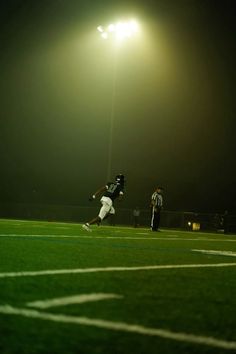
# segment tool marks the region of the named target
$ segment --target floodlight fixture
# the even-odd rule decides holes
[[[101,25],[97,27],[97,29],[100,33],[104,32],[104,30],[102,26]]]
[[[98,32],[99,31],[102,38],[106,39],[114,37],[118,40],[120,40],[131,37],[139,31],[139,27],[137,22],[134,20],[129,20],[131,21],[123,22],[119,22],[115,24],[109,24],[108,26],[104,27],[100,25],[97,28]]]

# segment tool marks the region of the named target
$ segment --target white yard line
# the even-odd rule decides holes
[[[32,307],[43,309],[51,307],[64,306],[74,304],[80,304],[88,302],[92,302],[111,299],[118,299],[123,298],[123,296],[115,294],[99,293],[95,293],[93,294],[83,294],[66,297],[50,299],[36,301],[27,303],[27,306]]]
[[[94,319],[85,317],[69,316],[61,314],[55,314],[33,310],[21,308],[17,308],[7,305],[3,305],[5,306],[0,306],[0,313],[10,315],[18,315],[26,317],[57,322],[62,323],[68,323],[80,325],[91,326],[110,330],[141,334],[143,335],[154,336],[178,341],[204,345],[219,348],[230,350],[236,350],[236,342],[232,341],[227,341],[211,337],[201,336],[179,332],[172,332],[172,331],[159,328],[153,328],[145,327],[140,325],[130,324],[122,322],[117,322],[109,321],[101,319]]]
[[[105,272],[109,272],[140,271],[156,270],[165,269],[181,269],[204,268],[215,268],[228,267],[232,267],[236,266],[236,263],[214,263],[210,264],[193,264],[171,265],[160,265],[142,266],[136,267],[138,266],[128,267],[112,267],[90,268],[64,269],[47,270],[35,271],[10,272],[0,273],[0,278],[19,277],[31,276],[52,275],[72,274],[91,273]]]
[[[87,234],[82,236],[80,235],[62,235],[58,234],[58,235],[53,234],[47,235],[33,234],[35,235],[23,234],[0,234],[0,237],[22,237],[27,238],[25,237],[32,238],[69,238],[88,239],[122,239],[127,240],[125,239],[132,240],[179,240],[179,238],[170,238],[162,237],[164,238],[148,237],[135,237],[129,236],[131,237],[123,236],[91,236],[87,235]]]
[[[197,252],[211,255],[218,255],[225,256],[236,257],[236,252],[228,251],[212,250],[206,250],[192,249],[193,252]]]
[[[125,239],[132,240],[153,240],[158,241],[162,240],[169,241],[175,240],[182,241],[197,241],[218,242],[236,242],[236,239],[212,239],[204,238],[206,239],[200,238],[180,238],[179,236],[173,237],[173,235],[166,235],[162,237],[148,237],[116,236],[96,236],[90,235],[92,236],[86,235],[68,235],[44,234],[46,235],[40,234],[33,234],[35,235],[29,234],[0,234],[0,237],[16,237],[43,238],[65,238],[98,239],[118,239],[127,240]]]

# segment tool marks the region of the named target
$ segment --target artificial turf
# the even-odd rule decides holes
[[[228,236],[220,234],[208,234],[167,230],[157,233],[141,228],[94,226],[92,233],[86,233],[79,224],[13,220],[0,220],[0,349],[0,353],[35,353],[102,354],[106,353],[121,354],[146,354],[163,353],[167,354],[212,353],[221,353],[236,352],[236,236]],[[80,317],[138,326],[207,338],[213,338],[230,344],[222,347],[203,340],[203,343],[173,338],[109,328],[36,318],[1,312],[6,305],[17,309],[36,310],[39,314],[44,313],[65,316],[72,319]],[[119,295],[120,298],[77,304],[51,307],[44,310],[30,308],[27,304],[34,301],[97,293]],[[235,252],[230,255],[199,253],[194,249]],[[143,269],[141,267],[169,265],[170,268]],[[90,269],[94,271],[73,273],[72,269]],[[193,268],[179,268],[178,265],[193,265]],[[38,275],[37,271],[48,271],[52,273]],[[21,272],[34,272],[30,275],[18,274]],[[212,265],[212,267],[197,267],[197,265]],[[223,263],[232,265],[215,267]],[[57,270],[67,271],[58,275]]]

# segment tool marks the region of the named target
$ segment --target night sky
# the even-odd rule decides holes
[[[0,42],[1,48],[0,71],[1,118],[0,125],[0,203],[47,203],[84,206],[88,205],[88,196],[107,182],[107,172],[112,100],[114,94],[114,116],[111,172],[113,177],[118,173],[126,174],[126,197],[122,203],[122,208],[148,208],[150,195],[158,184],[164,186],[165,210],[212,212],[236,211],[236,194],[235,190],[236,174],[235,160],[236,146],[235,138],[236,118],[235,88],[236,82],[236,32],[234,0],[217,1],[205,0],[152,0],[140,1],[61,0],[25,1],[10,0],[0,2]],[[98,25],[129,19],[134,18],[140,23],[140,32],[135,38],[129,39],[116,48],[114,42],[101,39],[96,29]],[[114,72],[116,78],[114,92]]]

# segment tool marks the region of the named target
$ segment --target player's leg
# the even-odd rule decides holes
[[[157,211],[156,214],[156,218],[155,216],[156,222],[156,230],[159,231],[161,230],[159,230],[160,218],[160,211]]]
[[[110,207],[112,208],[110,208],[108,216],[110,217],[110,223],[108,223],[112,226],[115,226],[115,217],[114,219],[115,214],[115,210],[113,206]]]
[[[151,212],[151,229],[152,231],[156,231],[156,216],[155,207],[152,207]]]
[[[90,225],[92,225],[96,223],[99,225],[101,221],[101,218],[98,216],[96,216],[96,217],[82,225],[82,228],[86,230],[87,231],[91,232],[92,230],[90,229]]]
[[[112,200],[110,203],[110,200],[101,200],[102,204],[103,204],[100,210],[98,217],[100,218],[100,222],[108,217],[109,215],[112,203]]]
[[[110,199],[111,198],[106,198],[102,197],[101,200],[102,206],[99,212],[98,216],[97,216],[91,220],[85,223],[82,227],[87,231],[91,231],[90,226],[91,225],[95,224],[95,223],[99,226],[101,222],[109,212],[110,208],[111,208],[112,202]]]

